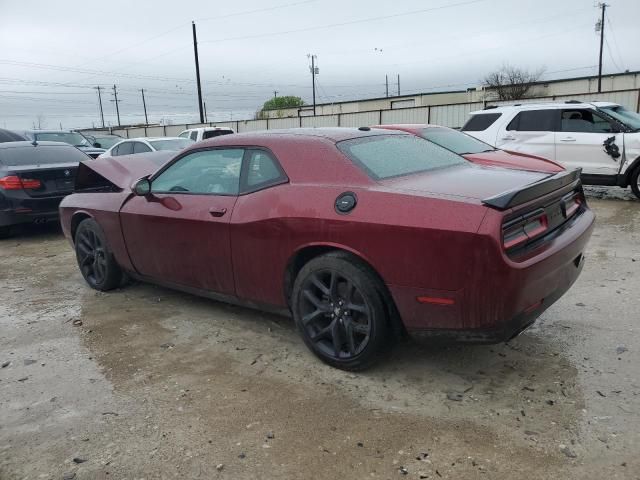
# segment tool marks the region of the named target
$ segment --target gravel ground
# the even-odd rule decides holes
[[[378,367],[357,375],[325,367],[306,350],[289,319],[219,303],[140,283],[104,295],[87,288],[78,271],[72,250],[55,227],[32,229],[0,245],[0,479],[142,479],[179,478],[278,479],[394,478],[504,479],[523,478],[640,479],[640,338],[638,334],[640,273],[640,203],[621,189],[588,188],[590,203],[598,218],[583,274],[571,291],[541,317],[535,326],[510,343],[493,346],[439,346],[410,341],[402,344]]]

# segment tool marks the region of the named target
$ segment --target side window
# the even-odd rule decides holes
[[[181,132],[178,136],[181,138],[188,138],[189,134],[189,132],[188,131],[185,131]]]
[[[190,135],[190,138],[195,141],[197,141],[198,132],[196,131],[192,131]]]
[[[566,110],[562,110],[561,123],[561,131],[566,132],[599,133],[612,133],[612,126],[610,122],[593,111],[589,109],[568,109]]]
[[[525,131],[529,132],[534,131],[555,131],[555,121],[558,110],[549,109],[547,110],[531,110],[523,111],[517,114],[507,127],[507,130],[514,131]]]
[[[151,152],[151,149],[145,144],[141,142],[134,142],[133,153],[135,154],[140,153]]]
[[[244,149],[214,149],[188,154],[171,165],[152,181],[152,192],[158,193],[163,192],[183,192],[203,194],[237,195],[239,190],[241,168]]]
[[[278,183],[286,179],[284,174],[278,164],[268,152],[261,150],[253,150],[249,152],[246,170],[246,179],[243,183],[245,184],[243,190],[254,190]]]
[[[471,117],[460,130],[464,131],[483,131],[490,127],[501,115],[501,113],[487,113],[485,114],[476,114],[471,116]]]
[[[135,142],[124,142],[119,145],[117,156],[125,155],[128,155],[133,153],[133,143]]]
[[[118,156],[119,154],[119,150],[120,146],[119,145],[114,147],[111,151],[111,155],[114,156]]]

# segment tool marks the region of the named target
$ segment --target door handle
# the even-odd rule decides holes
[[[565,142],[575,142],[576,140],[575,138],[571,137],[568,137],[560,139],[560,141]]]
[[[510,136],[508,135],[501,138],[503,140],[508,140],[508,141],[512,140],[516,140],[516,138],[512,136]]]
[[[221,217],[225,215],[227,211],[227,209],[225,208],[219,208],[213,207],[209,209],[209,211],[210,215],[214,217]]]

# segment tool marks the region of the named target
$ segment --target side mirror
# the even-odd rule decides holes
[[[94,147],[98,148],[102,148],[100,143],[98,142],[94,142],[93,145]]]
[[[137,196],[148,196],[151,192],[151,183],[147,177],[144,177],[136,181],[132,188],[133,193]]]

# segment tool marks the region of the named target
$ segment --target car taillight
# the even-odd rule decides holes
[[[42,186],[40,180],[36,179],[29,179],[21,178],[17,176],[6,176],[0,179],[0,188],[7,190],[37,189]]]
[[[548,228],[548,219],[545,211],[541,209],[522,217],[519,217],[506,223],[503,227],[503,247],[508,250],[523,244],[535,238],[540,236],[546,232]]]
[[[580,207],[583,203],[583,200],[581,192],[573,192],[563,198],[562,208],[563,208],[565,213],[565,217],[568,218],[572,216]]]

